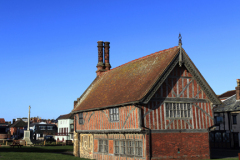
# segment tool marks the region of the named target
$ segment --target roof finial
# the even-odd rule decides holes
[[[182,39],[181,41],[182,37],[180,32],[179,34],[179,38],[178,36],[179,40],[179,47],[182,46]]]

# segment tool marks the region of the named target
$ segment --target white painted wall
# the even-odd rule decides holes
[[[71,129],[70,126],[71,122],[72,124],[74,120],[72,119],[62,119],[58,120],[58,133],[59,133],[62,131],[59,129],[64,128],[68,128],[68,131],[67,129],[68,133],[69,133]],[[67,140],[71,140],[73,139],[72,135],[69,134],[68,136],[63,136],[61,135],[55,136],[56,141],[59,137],[59,140],[62,141],[64,137],[64,141]]]

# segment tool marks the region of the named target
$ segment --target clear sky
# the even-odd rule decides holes
[[[31,117],[36,116],[48,119],[56,118],[60,115],[69,113],[73,108],[73,103],[86,89],[96,76],[97,54],[97,40],[110,41],[110,63],[113,68],[130,61],[152,53],[178,45],[178,35],[181,31],[183,47],[217,95],[236,88],[236,79],[240,78],[239,70],[240,66],[240,53],[238,49],[240,45],[240,1],[204,0],[177,0],[173,1],[157,0],[70,0],[0,0],[0,118],[5,118],[8,122],[14,118],[28,117],[28,106],[31,105]]]

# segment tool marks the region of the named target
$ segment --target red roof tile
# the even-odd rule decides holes
[[[73,115],[74,116],[72,113],[67,114],[63,115],[59,118],[57,119],[74,119]]]
[[[232,96],[236,94],[236,90],[231,90],[229,91],[228,91],[218,96],[218,98],[221,98],[219,99],[223,98],[227,98]]]
[[[4,118],[0,118],[0,123],[5,123],[5,119]]]
[[[137,59],[105,72],[96,78],[88,88],[83,94],[78,101],[73,111],[78,111],[89,110],[99,108],[104,108],[109,106],[118,105],[126,103],[138,101],[142,99],[149,91],[157,80],[162,74],[168,66],[172,61],[179,51],[179,47],[174,47],[169,49],[168,49],[154,53],[144,57]]]

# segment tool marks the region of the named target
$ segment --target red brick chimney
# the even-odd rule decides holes
[[[105,68],[103,61],[103,41],[99,41],[97,42],[98,44],[97,48],[98,46],[98,58],[97,71],[96,72],[98,77],[102,72],[106,71],[105,70],[104,68]]]
[[[104,42],[104,55],[105,69],[106,71],[110,70],[111,66],[109,62],[109,51],[110,45],[109,47],[110,42]]]
[[[237,87],[235,88],[236,90],[236,100],[240,100],[240,79],[237,79]]]

